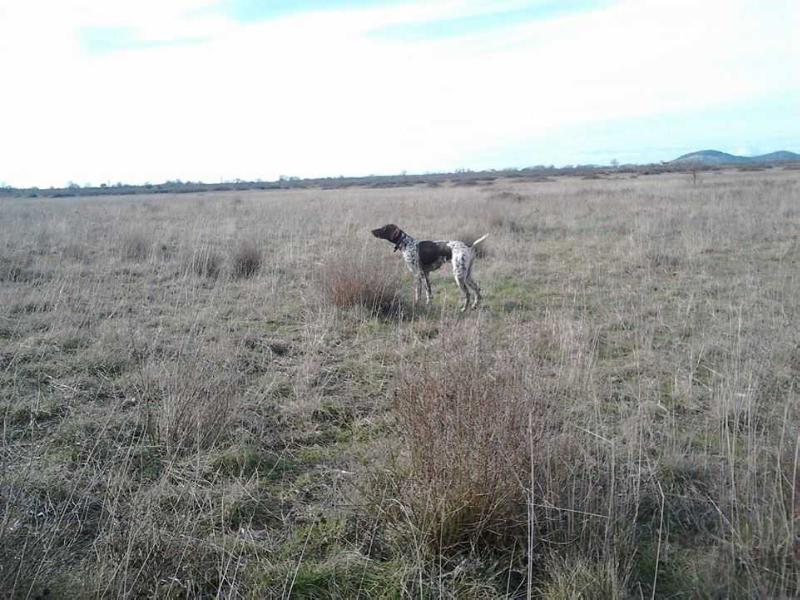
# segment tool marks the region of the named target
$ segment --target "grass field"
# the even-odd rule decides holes
[[[798,434],[800,371],[800,172],[776,168],[765,171],[682,174],[400,188],[231,192],[204,195],[4,200],[0,206],[0,595],[20,597],[429,598],[796,597],[800,592]],[[449,265],[433,276],[434,305],[412,307],[413,281],[390,245],[369,235],[369,230],[392,221],[419,238],[465,238],[491,234],[473,271],[484,292],[484,308],[461,315]]]

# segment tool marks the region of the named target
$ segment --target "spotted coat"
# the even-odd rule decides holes
[[[463,312],[470,304],[470,296],[474,295],[471,306],[476,309],[481,301],[480,288],[472,277],[472,267],[476,254],[475,246],[483,241],[488,234],[481,237],[470,244],[460,241],[440,241],[416,240],[395,225],[389,224],[372,231],[373,236],[389,241],[395,245],[395,251],[400,250],[408,268],[415,277],[415,303],[419,300],[420,288],[425,290],[426,304],[430,304],[432,295],[428,274],[438,269],[446,262],[452,261],[454,277],[461,291],[463,302],[461,309]]]

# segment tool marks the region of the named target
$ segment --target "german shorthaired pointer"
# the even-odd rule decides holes
[[[474,247],[486,238],[488,233],[474,241],[471,245],[461,241],[438,241],[416,240],[404,232],[394,224],[388,224],[371,232],[377,238],[384,239],[394,244],[394,251],[401,250],[405,261],[409,269],[416,278],[415,293],[415,303],[419,300],[420,288],[424,285],[427,305],[431,303],[431,290],[428,274],[438,269],[446,262],[452,260],[454,277],[463,295],[463,304],[460,311],[465,311],[470,301],[470,289],[474,294],[472,308],[478,308],[481,298],[479,285],[472,279],[471,272],[472,264],[476,254]]]

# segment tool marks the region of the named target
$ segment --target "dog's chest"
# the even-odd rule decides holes
[[[407,266],[412,273],[416,273],[420,271],[419,256],[416,242],[404,248],[402,252],[404,260]]]

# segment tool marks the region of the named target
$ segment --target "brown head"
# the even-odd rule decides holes
[[[395,243],[399,242],[402,236],[402,230],[394,224],[388,224],[373,230],[371,232],[375,237]]]
[[[372,230],[371,232],[375,237],[389,241],[395,245],[395,252],[400,246],[400,244],[403,239],[403,233],[400,228],[393,224],[387,224],[380,228]]]

